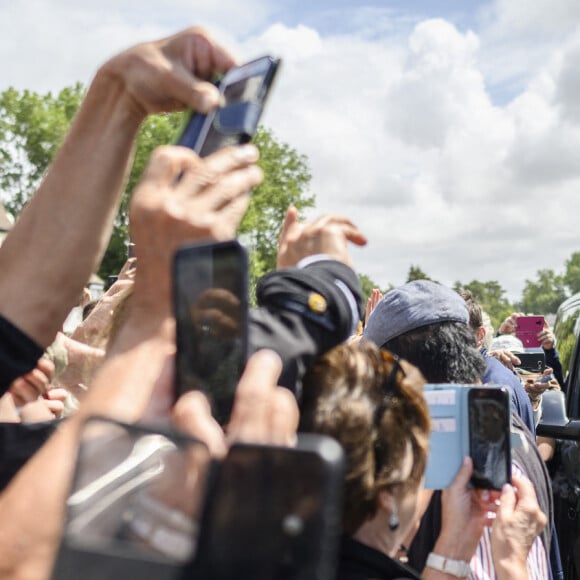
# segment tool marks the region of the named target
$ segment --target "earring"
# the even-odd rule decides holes
[[[395,531],[399,528],[400,523],[398,517],[396,509],[394,510],[393,510],[389,517],[389,518],[388,524],[390,531],[394,532]]]

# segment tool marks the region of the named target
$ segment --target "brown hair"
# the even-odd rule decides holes
[[[483,311],[481,306],[472,295],[471,291],[467,290],[460,291],[460,295],[465,301],[468,309],[469,315],[469,325],[472,330],[477,330],[483,326]]]
[[[422,392],[425,381],[417,368],[367,342],[358,346],[346,344],[338,346],[321,357],[305,376],[301,414],[301,430],[330,435],[340,442],[345,452],[347,465],[343,509],[343,530],[351,535],[368,519],[376,514],[378,494],[381,490],[399,488],[401,492],[417,488],[422,479],[426,465],[430,424],[428,408]],[[401,471],[410,448],[412,452],[412,468],[406,479],[402,479]]]

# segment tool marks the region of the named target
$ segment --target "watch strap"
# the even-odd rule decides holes
[[[471,572],[471,570],[469,562],[461,560],[456,560],[445,557],[435,553],[431,552],[428,556],[426,563],[426,566],[431,568],[451,575],[460,578],[465,578],[469,576]]]

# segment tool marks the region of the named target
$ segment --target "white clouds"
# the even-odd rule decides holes
[[[236,48],[235,38],[250,32],[256,27],[263,27],[269,12],[268,3],[263,0],[227,0],[196,2],[189,0],[165,0],[158,2],[147,0],[101,0],[96,3],[79,2],[75,0],[26,0],[9,2],[4,0],[0,22],[0,53],[2,57],[2,87],[30,88],[42,91],[58,89],[78,81],[88,83],[98,66],[110,56],[136,43],[163,37],[189,26],[202,24],[230,46]]]
[[[561,108],[561,112],[564,119],[580,126],[580,68],[578,64],[580,61],[580,27],[563,51],[559,51],[557,69],[555,76],[556,89],[554,97]]]
[[[58,88],[78,80],[86,82],[106,56],[135,42],[168,34],[198,21],[224,39],[244,59],[270,52],[285,59],[264,120],[277,136],[308,157],[313,175],[312,191],[317,195],[317,211],[347,214],[369,235],[369,247],[352,251],[358,267],[382,285],[403,282],[410,264],[417,264],[431,276],[443,282],[497,279],[517,299],[525,281],[541,268],[559,268],[580,245],[577,222],[580,211],[580,67],[580,31],[576,28],[580,13],[579,0],[497,0],[487,12],[481,29],[461,32],[449,21],[436,19],[420,22],[404,40],[390,31],[394,21],[378,17],[375,11],[360,10],[346,33],[323,34],[313,27],[269,21],[268,2],[196,2],[171,0],[161,3],[141,3],[107,0],[94,13],[73,1],[12,2],[7,18],[0,20],[0,52],[4,57],[3,83],[36,89]],[[489,87],[515,80],[520,87],[506,105],[490,98]]]
[[[580,207],[574,186],[578,173],[578,137],[575,126],[567,122],[562,112],[573,113],[573,76],[565,63],[572,62],[576,44],[565,50],[551,67],[542,65],[532,71],[530,86],[505,108],[492,104],[480,65],[481,44],[475,32],[461,33],[447,21],[431,20],[417,24],[404,47],[348,36],[323,38],[304,28],[277,30],[278,48],[289,57],[268,114],[268,122],[279,136],[309,156],[314,176],[313,184],[319,210],[346,213],[365,230],[370,240],[369,248],[355,252],[358,267],[382,284],[402,282],[411,263],[418,264],[432,276],[448,283],[478,279],[497,279],[517,298],[525,279],[532,277],[539,268],[559,268],[579,243],[568,231],[576,228],[575,220]]]
[[[488,15],[495,37],[506,36],[531,36],[536,38],[547,36],[561,36],[574,30],[580,20],[580,5],[577,0],[535,0],[531,2],[527,0],[496,0],[489,9]]]

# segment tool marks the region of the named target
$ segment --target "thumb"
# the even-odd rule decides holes
[[[462,489],[466,487],[471,477],[473,470],[473,465],[471,457],[465,456],[461,467],[450,486],[452,488],[460,488]]]
[[[516,497],[514,489],[510,484],[505,484],[502,489],[498,514],[502,519],[510,515],[514,511],[516,503]]]
[[[289,230],[298,220],[298,209],[294,206],[290,206],[287,211],[281,230],[280,236],[280,240],[285,238]]]

